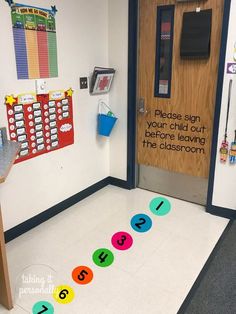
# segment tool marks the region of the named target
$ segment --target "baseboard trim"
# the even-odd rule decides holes
[[[114,186],[120,187],[121,188],[130,190],[133,189],[133,186],[128,183],[130,182],[123,180],[113,177],[108,177],[109,179],[109,184],[113,185]]]
[[[6,243],[18,237],[23,234],[53,217],[75,204],[91,195],[101,189],[110,184],[110,179],[108,177],[98,182],[76,194],[61,202],[50,208],[35,216],[16,226],[8,230],[4,233],[5,237],[5,241]]]
[[[11,241],[16,238],[50,219],[65,210],[98,191],[108,185],[112,185],[121,188],[130,190],[134,187],[128,183],[130,182],[124,180],[109,176],[76,194],[65,200],[48,209],[37,215],[14,227],[4,232],[5,240],[6,243]],[[236,211],[229,209],[213,206],[208,205],[206,211],[211,214],[230,219],[235,220],[236,218]]]
[[[131,189],[127,181],[112,177],[109,176],[87,188],[74,195],[63,201],[48,209],[37,215],[14,227],[4,232],[5,240],[6,243],[11,241],[23,234],[43,223],[77,203],[91,195],[108,185],[113,185],[122,188],[127,189]]]
[[[206,212],[207,212],[213,215],[218,216],[232,220],[236,220],[236,210],[228,209],[229,208],[224,208],[212,205],[207,205]]]

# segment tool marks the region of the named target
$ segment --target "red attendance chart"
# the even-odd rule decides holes
[[[35,7],[12,3],[11,12],[13,28],[13,32],[15,52],[17,71],[18,79],[27,79],[44,78],[57,77],[58,75],[57,53],[56,30],[55,17],[56,7],[52,7],[52,10],[43,9]]]
[[[21,145],[21,149],[15,162],[16,163],[68,146],[74,143],[73,111],[72,96],[72,89],[65,91],[53,91],[48,94],[37,95],[33,93],[22,94],[15,97],[11,95],[6,97],[6,106],[10,139],[19,142]]]

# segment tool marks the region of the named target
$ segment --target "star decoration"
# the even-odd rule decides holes
[[[65,92],[67,92],[67,96],[72,97],[72,95],[74,91],[73,91],[71,87],[70,89]]]
[[[51,8],[53,16],[55,16],[58,11],[56,7],[56,5],[52,6],[51,7]],[[12,0],[8,0],[10,1]]]
[[[16,100],[13,95],[7,95],[5,98],[5,104],[8,105],[13,106],[14,103],[16,103]]]
[[[4,0],[10,5],[8,6],[12,6],[13,4],[13,0]]]

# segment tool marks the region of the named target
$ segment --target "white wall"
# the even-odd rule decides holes
[[[229,81],[232,77],[233,81],[232,94],[230,111],[229,115],[228,134],[228,141],[231,143],[234,139],[234,130],[236,130],[236,75],[230,74],[225,74],[224,80],[223,88],[222,103],[219,127],[218,148],[217,147],[218,152],[215,173],[215,178],[213,194],[213,205],[232,209],[236,211],[236,195],[235,191],[236,185],[236,165],[230,165],[228,162],[224,165],[220,163],[219,158],[219,151],[224,135],[226,117],[227,111],[228,91]],[[225,73],[226,73],[227,62],[236,62],[233,59],[234,45],[236,41],[236,22],[235,18],[236,10],[236,1],[231,1],[231,7],[228,38],[225,69]]]
[[[128,81],[127,83],[128,73],[128,0],[108,0],[109,4],[109,65],[116,68],[116,74],[114,84],[109,95],[109,102],[112,109],[118,118],[117,124],[113,131],[110,141],[110,172],[112,176],[125,180],[127,179],[127,135],[127,89]]]
[[[53,3],[57,6],[58,12],[56,17],[59,73],[59,78],[46,80],[48,90],[73,88],[75,92],[73,96],[74,108],[75,144],[66,148],[14,165],[6,182],[0,186],[0,200],[3,214],[5,231],[10,228],[30,218],[110,175],[109,160],[110,151],[109,140],[98,138],[96,134],[96,124],[97,102],[100,97],[88,95],[88,90],[79,90],[79,77],[89,75],[95,65],[108,66],[108,4],[109,0],[69,0],[65,1],[57,0],[52,1],[46,0],[34,0],[30,1],[26,0],[22,3],[49,8]],[[0,97],[1,101],[0,112],[0,126],[7,126],[5,107],[3,104],[5,95],[34,91],[34,80],[17,80],[10,12],[8,4],[4,1],[0,1],[0,18],[2,27],[1,36],[0,63]],[[117,128],[117,133],[126,133]],[[121,150],[126,149],[122,143]],[[119,175],[116,170],[111,173]],[[120,177],[123,177],[123,167],[121,173]],[[126,123],[121,119],[121,125]],[[109,99],[105,95],[104,100]],[[116,67],[115,60],[113,66]],[[116,114],[120,114],[119,109]]]
[[[70,0],[64,1],[54,0],[53,4],[57,6],[58,12],[56,17],[59,73],[59,78],[46,80],[48,90],[73,88],[75,92],[73,96],[74,112],[75,144],[62,149],[13,166],[12,170],[6,182],[0,186],[0,200],[3,214],[5,231],[45,210],[110,175],[121,179],[126,180],[127,150],[127,86],[128,60],[128,0]],[[2,102],[0,109],[0,126],[7,126],[6,113],[3,103],[6,94],[34,91],[34,80],[17,80],[11,23],[10,10],[6,2],[0,0],[0,14],[1,24],[5,26],[1,33],[0,68],[0,98]],[[88,90],[79,90],[79,77],[89,75],[95,65],[113,67],[117,70],[111,93],[107,96],[102,97],[110,106],[119,119],[109,139],[101,138],[96,135],[96,120],[98,96],[89,96]],[[215,174],[215,180],[213,196],[213,205],[236,209],[236,195],[234,191],[236,184],[236,166],[224,165],[220,164],[218,153]],[[227,104],[228,81],[231,77],[235,80],[233,86],[231,109],[229,123],[229,141],[233,140],[234,131],[236,127],[236,76],[225,74],[224,83],[218,143],[218,152],[224,133]],[[232,1],[226,61],[233,62],[233,47],[236,40],[236,22],[234,18],[236,11],[236,1]],[[27,0],[23,3],[50,8],[52,2],[48,0]]]

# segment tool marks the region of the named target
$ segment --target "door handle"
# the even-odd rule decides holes
[[[144,98],[139,98],[137,108],[138,113],[144,115],[151,112],[151,110],[147,110],[145,107],[145,102]]]
[[[138,103],[137,109],[139,114],[146,114],[148,112],[145,108],[145,102],[144,98],[139,98]]]

